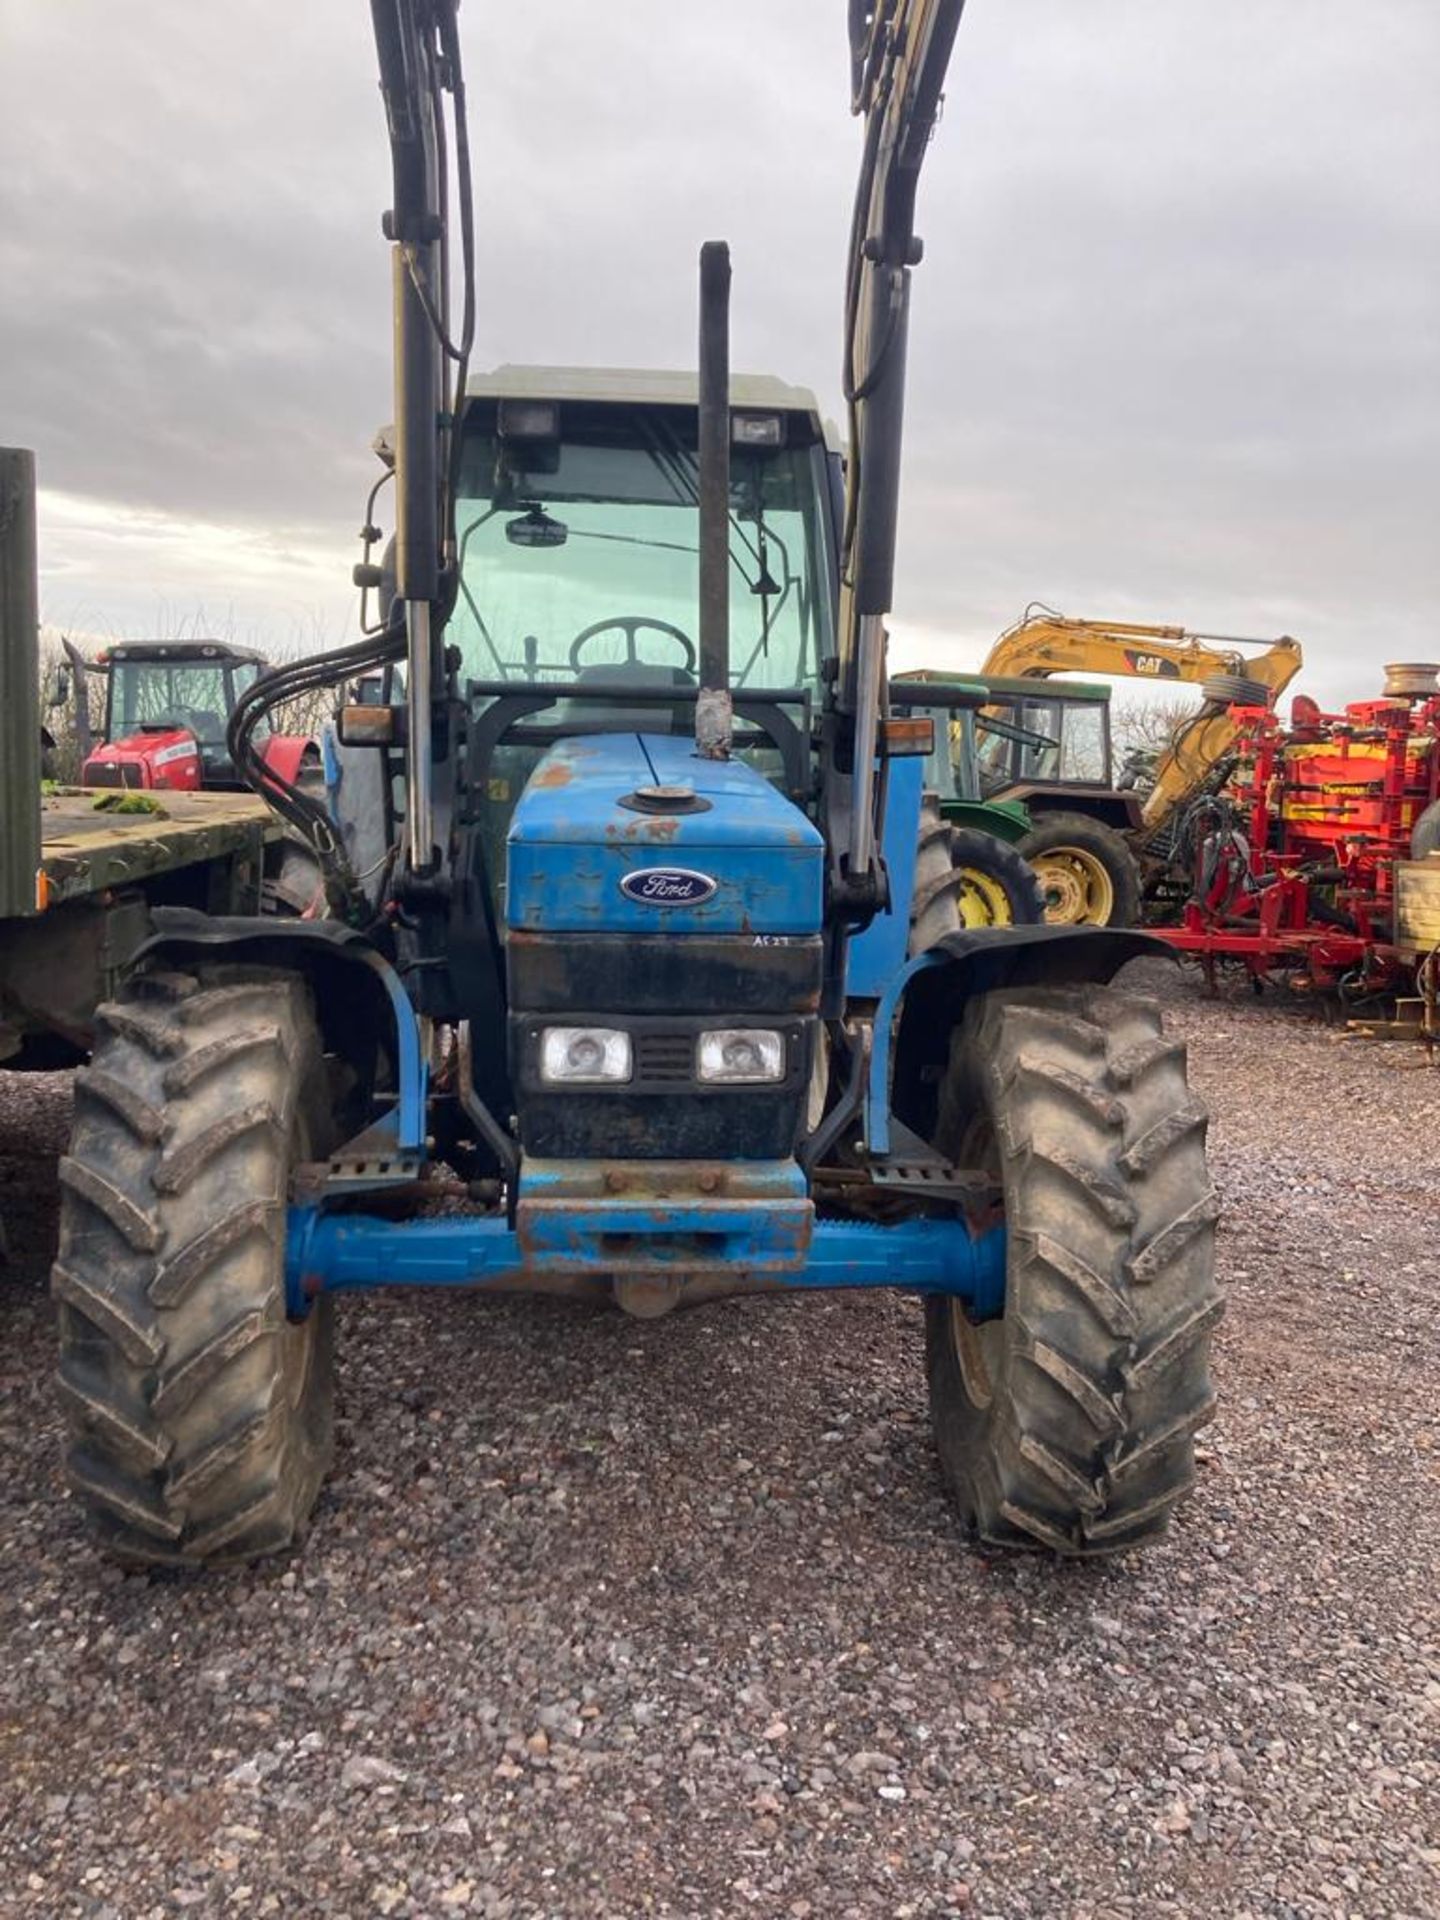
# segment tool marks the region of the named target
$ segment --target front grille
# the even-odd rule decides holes
[[[139,788],[141,784],[141,769],[133,762],[109,762],[87,769],[85,775],[85,784],[92,787],[110,787]]]
[[[696,1034],[692,1032],[641,1032],[635,1036],[635,1079],[644,1082],[689,1082],[695,1078]]]
[[[604,1006],[566,1008],[566,1025],[618,1027],[630,1033],[633,1051],[632,1080],[626,1085],[552,1085],[539,1079],[540,1038],[547,1021],[530,1013],[509,1015],[511,1073],[522,1146],[532,1157],[564,1159],[780,1159],[794,1151],[810,1074],[817,1020],[762,1009],[737,1022],[730,1008],[707,1015],[639,1015]],[[720,1022],[773,1028],[784,1034],[786,1077],[781,1082],[742,1086],[697,1081],[696,1072],[699,1033]]]
[[[570,1016],[572,1008],[615,1007],[618,999],[628,1013],[658,1019],[722,1008],[736,1024],[765,1024],[751,1015],[809,1015],[819,1008],[824,962],[821,936],[773,936],[760,946],[752,937],[684,935],[541,934],[510,929],[505,947],[510,1004],[533,1015]]]

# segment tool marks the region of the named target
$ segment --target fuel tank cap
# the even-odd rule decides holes
[[[710,810],[713,803],[698,794],[690,786],[677,784],[655,784],[638,787],[630,793],[621,797],[618,804],[630,810],[646,814],[692,814]]]

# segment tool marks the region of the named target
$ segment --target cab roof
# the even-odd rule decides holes
[[[698,404],[698,374],[692,370],[528,366],[508,363],[470,376],[465,391],[471,399],[527,399],[669,406],[696,408]],[[840,450],[834,426],[823,417],[816,395],[808,388],[791,385],[769,374],[730,374],[730,404],[737,409],[803,414],[830,450]]]
[[[103,658],[106,663],[130,661],[170,663],[168,664],[219,662],[268,664],[262,655],[250,649],[237,647],[220,641],[204,640],[166,641],[165,640],[113,643],[104,649]]]
[[[974,676],[994,694],[1027,699],[1056,699],[1081,703],[1109,703],[1114,689],[1103,683],[1061,680],[1051,676],[995,676],[980,674]]]
[[[1113,689],[1104,683],[1063,680],[1046,676],[1004,676],[916,668],[894,675],[894,681],[915,684],[961,684],[983,688],[992,698],[1015,698],[1037,700],[1059,700],[1085,704],[1103,704],[1111,701]]]

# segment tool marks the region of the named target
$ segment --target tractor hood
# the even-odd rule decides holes
[[[184,790],[199,787],[202,777],[202,750],[195,734],[186,728],[152,728],[95,747],[82,769],[81,782],[86,785]]]
[[[508,833],[506,921],[509,928],[538,932],[669,934],[814,935],[822,927],[823,841],[816,827],[762,775],[740,761],[712,761],[697,756],[692,741],[675,736],[625,733],[581,736],[561,741],[542,758],[516,806]]]

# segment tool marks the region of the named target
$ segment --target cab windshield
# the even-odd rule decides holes
[[[146,729],[179,728],[190,730],[201,744],[223,744],[229,708],[225,666],[211,662],[177,664],[149,661],[114,662],[111,669],[111,736],[118,740]]]
[[[599,682],[694,686],[698,651],[698,483],[694,415],[688,409],[566,403],[558,439],[527,441],[503,438],[496,432],[493,406],[473,413],[463,450],[457,529],[461,562],[459,593],[446,636],[462,650],[465,676],[483,681]],[[822,446],[732,447],[730,506],[730,653],[732,685],[739,689],[817,689],[833,623],[826,464]]]

